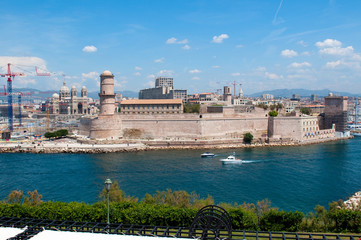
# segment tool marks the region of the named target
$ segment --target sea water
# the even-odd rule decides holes
[[[62,201],[82,201],[88,203],[93,203],[99,200],[98,196],[104,185],[104,180],[108,178],[119,183],[122,190],[128,195],[142,199],[146,193],[153,194],[168,189],[177,190],[196,191],[203,199],[209,195],[213,197],[216,203],[224,202],[229,203],[255,203],[266,198],[271,201],[272,206],[285,210],[298,210],[306,213],[310,211],[318,204],[325,206],[330,202],[341,199],[345,200],[355,192],[361,190],[361,153],[360,148],[361,138],[351,139],[312,145],[288,147],[269,147],[226,149],[206,149],[217,154],[212,158],[200,158],[201,150],[170,150],[121,153],[93,154],[42,154],[16,153],[0,154],[0,199],[4,199],[13,190],[19,189],[25,192],[36,190],[43,195],[43,200]],[[243,160],[243,164],[233,164],[223,165],[219,160],[233,153]]]

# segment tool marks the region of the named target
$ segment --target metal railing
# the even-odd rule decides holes
[[[14,237],[10,238],[12,240],[22,240],[29,239],[44,230],[66,231],[79,232],[101,233],[123,235],[153,236],[162,237],[189,238],[190,228],[184,227],[151,226],[145,225],[137,225],[113,223],[108,224],[100,222],[84,222],[70,221],[52,220],[5,217],[0,217],[0,227],[6,227],[23,228],[26,230]],[[324,240],[328,239],[335,240],[357,240],[361,238],[361,234],[333,234],[311,233],[270,232],[258,231],[250,231],[232,230],[232,240],[273,240],[277,239],[288,240],[303,240],[307,239],[316,240],[320,239]],[[195,231],[193,228],[191,237],[195,239],[200,239],[203,230],[199,229]],[[220,236],[214,239],[229,239],[226,231],[220,230]]]

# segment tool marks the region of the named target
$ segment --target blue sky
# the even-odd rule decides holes
[[[179,89],[188,89],[189,93],[215,91],[235,81],[241,85],[245,94],[281,88],[329,89],[333,91],[347,91],[351,93],[361,93],[360,85],[361,75],[361,1],[319,0],[315,1],[307,0],[298,1],[284,0],[192,0],[164,0],[80,1],[54,0],[14,1],[2,1],[0,12],[0,62],[1,72],[7,72],[6,66],[8,62],[13,63],[13,72],[25,72],[27,77],[16,77],[13,87],[30,87],[42,90],[59,89],[65,79],[69,87],[74,85],[79,88],[84,85],[91,91],[99,90],[99,75],[105,70],[110,70],[115,76],[117,92],[127,90],[137,91],[154,86],[154,79],[158,76],[170,76],[174,78],[175,87]],[[53,73],[50,77],[35,76],[35,65],[42,71]],[[5,85],[6,78],[0,78]]]

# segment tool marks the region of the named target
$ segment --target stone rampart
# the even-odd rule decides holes
[[[163,118],[159,116],[148,116],[150,117],[142,116],[141,118],[127,117],[122,118],[122,122],[123,130],[130,129],[139,129],[142,133],[141,138],[181,138],[183,137],[188,138],[222,138],[231,136],[241,138],[245,132],[250,132],[254,134],[261,132],[263,133],[267,131],[267,118],[217,118],[219,119],[211,118],[200,118],[196,115],[182,116],[176,118],[164,115]]]

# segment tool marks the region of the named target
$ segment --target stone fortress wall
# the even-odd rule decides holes
[[[272,141],[277,141],[286,138],[293,142],[313,141],[316,140],[335,137],[335,128],[319,130],[320,120],[318,117],[307,116],[291,117],[269,117],[263,112],[258,115],[236,113],[234,111],[226,111],[222,113],[200,114],[169,114],[147,115],[123,115],[115,113],[114,102],[114,75],[107,70],[100,76],[101,80],[100,88],[101,108],[99,116],[93,119],[83,117],[80,122],[79,130],[79,134],[87,136],[93,139],[106,139],[110,140],[127,139],[170,139],[177,140],[181,138],[194,140],[201,139],[207,140],[218,139],[242,138],[243,134],[249,132],[256,138],[270,139]]]

